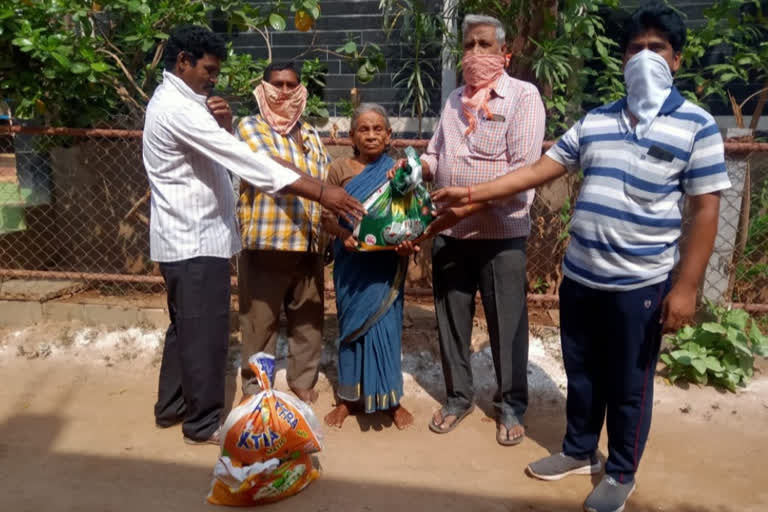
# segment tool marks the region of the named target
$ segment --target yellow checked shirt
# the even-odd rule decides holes
[[[247,249],[318,252],[322,249],[320,237],[321,207],[315,202],[290,194],[271,197],[242,180],[237,208],[243,247]],[[265,151],[290,162],[309,175],[324,181],[327,176],[330,159],[315,129],[307,123],[301,123],[302,146],[298,145],[294,137],[281,135],[272,129],[261,114],[242,119],[238,125],[237,135],[255,151]]]

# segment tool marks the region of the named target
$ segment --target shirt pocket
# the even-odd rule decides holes
[[[476,129],[469,134],[469,146],[473,155],[477,156],[483,159],[496,160],[501,160],[506,159],[507,150],[506,137],[507,124],[504,122],[479,118]]]
[[[682,170],[682,163],[676,160],[672,162],[664,161],[644,154],[645,158],[638,158],[638,164],[625,176],[623,185],[625,196],[636,204],[647,207],[673,193],[677,190],[679,179],[673,178],[679,175]]]

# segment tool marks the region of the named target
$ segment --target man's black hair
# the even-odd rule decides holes
[[[625,23],[621,46],[622,53],[626,52],[629,43],[636,37],[652,29],[657,30],[666,38],[676,53],[680,53],[685,45],[687,37],[687,31],[684,21],[676,11],[662,2],[650,2],[637,9]]]
[[[282,71],[289,70],[294,72],[299,80],[300,82],[300,74],[296,69],[294,63],[291,61],[281,63],[277,63],[273,61],[265,67],[263,74],[263,81],[269,82],[271,75],[272,71]]]
[[[175,68],[177,57],[180,52],[184,52],[188,54],[191,64],[196,65],[197,60],[203,57],[206,53],[216,56],[222,61],[226,60],[227,56],[226,44],[223,38],[217,34],[202,26],[190,25],[185,25],[174,30],[167,42],[164,54],[165,69],[171,71]]]

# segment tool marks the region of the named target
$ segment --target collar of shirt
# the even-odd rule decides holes
[[[673,86],[671,91],[661,108],[657,116],[670,115],[681,107],[685,100],[677,88]],[[621,117],[624,124],[625,131],[628,131],[632,124],[630,116],[628,115],[627,102],[627,98],[625,97],[616,102],[610,110],[621,113]]]
[[[197,94],[180,78],[168,71],[164,70],[163,73],[163,83],[176,89],[183,96],[207,108],[207,96]]]
[[[268,126],[272,133],[273,138],[284,138],[295,144],[297,141],[292,132],[285,135],[278,133],[263,116],[261,113],[256,114],[257,121]],[[311,129],[307,122],[299,121],[297,124],[301,137],[302,144],[306,143],[309,138]],[[302,151],[302,153],[306,153],[306,151]],[[305,148],[299,148],[303,150]]]
[[[282,141],[290,147],[297,149],[296,157],[305,158],[311,150],[311,145],[315,145],[322,149],[319,136],[313,128],[306,122],[299,122],[299,126],[301,137],[301,145],[292,134],[283,135],[277,132],[259,112],[251,117],[244,117],[235,120],[234,125],[239,127],[241,122],[250,121],[254,129],[263,127],[267,130],[261,129],[262,137],[271,137],[271,143],[275,145]],[[266,151],[272,152],[272,149],[264,138],[258,138],[244,137],[239,128],[236,130],[239,136],[253,147],[254,144],[258,144]],[[294,164],[299,165],[295,160]]]
[[[504,72],[501,77],[497,80],[496,84],[492,88],[492,93],[497,97],[504,98],[509,95],[512,84],[509,76]]]
[[[512,85],[511,78],[504,71],[497,81],[495,85],[491,88],[492,96],[493,97],[505,98],[510,94]],[[459,97],[463,96],[463,93],[466,86],[462,86],[459,90]]]

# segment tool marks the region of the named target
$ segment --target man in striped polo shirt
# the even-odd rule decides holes
[[[469,187],[440,189],[434,197],[445,204],[450,218],[460,218],[469,212],[464,203],[501,199],[540,185],[579,168],[583,170],[584,179],[573,217],[570,241],[563,264],[564,280],[560,289],[563,358],[568,379],[567,428],[562,451],[528,465],[530,475],[545,480],[557,480],[571,474],[596,474],[602,467],[595,454],[606,413],[609,451],[604,478],[585,501],[585,511],[620,512],[635,486],[634,476],[649,432],[653,399],[653,381],[662,332],[673,332],[693,320],[698,288],[712,251],[718,223],[719,192],[731,186],[725,169],[722,137],[711,115],[683,98],[673,84],[673,73],[678,70],[687,33],[679,14],[662,4],[650,3],[637,10],[628,22],[623,43],[627,97],[593,110],[572,127],[538,162],[490,182]],[[681,260],[678,249],[686,195],[690,209],[689,237]],[[673,284],[670,274],[680,258],[679,271]]]

